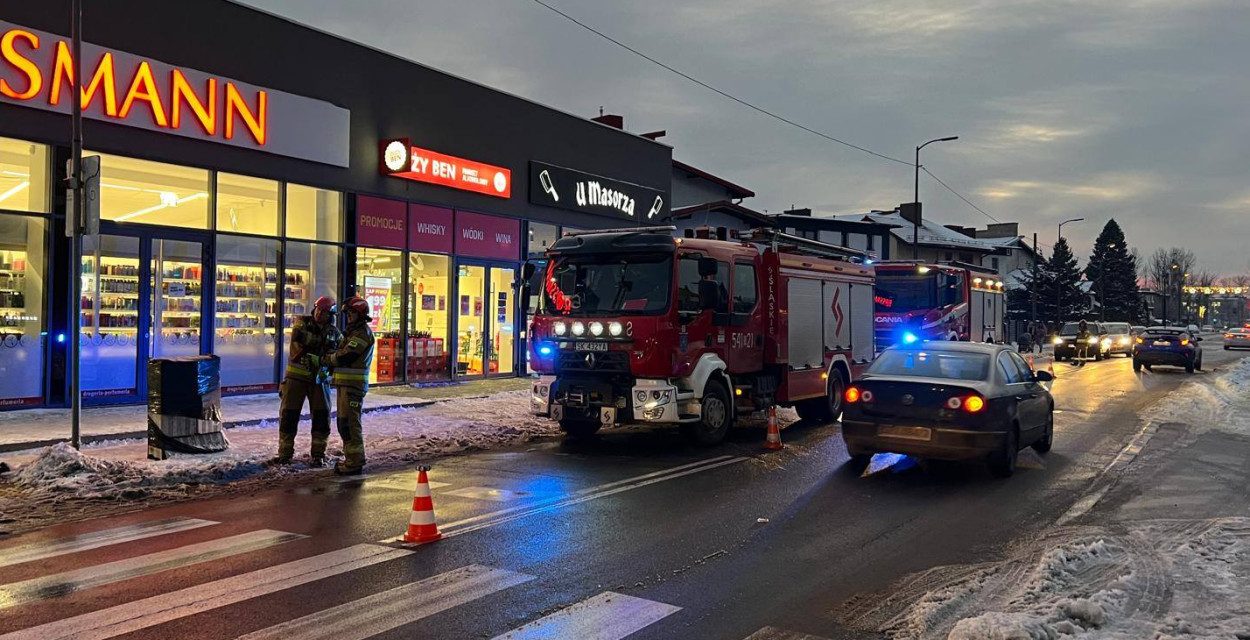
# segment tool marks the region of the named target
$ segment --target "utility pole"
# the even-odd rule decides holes
[[[71,445],[76,449],[80,449],[81,395],[80,381],[81,329],[82,239],[81,235],[84,205],[82,172],[83,132],[81,94],[82,60],[82,0],[71,0],[71,52],[73,77],[70,101],[72,105],[72,154],[69,184],[72,197],[66,212],[66,231],[70,238],[71,249],[72,315],[70,342],[71,357],[68,369],[71,393]]]
[[[1062,292],[1058,278],[1058,274],[1056,273],[1054,282],[1056,290],[1056,325],[1057,329],[1062,326],[1063,321],[1062,298]],[[1058,226],[1057,242],[1062,240],[1062,227],[1071,222],[1076,222],[1083,221],[1085,218],[1075,218],[1060,222]]]

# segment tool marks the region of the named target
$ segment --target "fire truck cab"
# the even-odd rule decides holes
[[[536,296],[539,301],[530,329],[529,353],[534,375],[531,400],[534,413],[556,419],[569,436],[586,436],[607,424],[636,423],[680,425],[697,443],[719,443],[738,416],[775,405],[796,407],[804,419],[827,420],[839,415],[843,390],[874,358],[872,323],[873,269],[857,263],[859,252],[768,230],[730,239],[726,231],[699,230],[693,237],[675,237],[671,226],[567,234],[552,245]]]
[[[889,261],[875,264],[877,278],[874,298],[875,310],[876,344],[878,349],[900,344],[904,345],[926,340],[999,342],[1005,339],[1004,326],[1005,299],[1002,280],[995,270],[961,262],[929,263],[918,261]]]

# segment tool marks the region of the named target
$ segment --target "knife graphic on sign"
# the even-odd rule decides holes
[[[660,212],[663,203],[662,196],[657,196],[648,214],[647,218],[650,219]]]
[[[557,203],[559,200],[558,194],[555,189],[547,170],[542,170],[539,175],[539,180],[544,191],[550,195]]]

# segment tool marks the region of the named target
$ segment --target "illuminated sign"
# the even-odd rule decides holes
[[[411,146],[407,139],[394,139],[381,142],[379,170],[385,175],[438,185],[508,199],[511,194],[511,170]]]
[[[665,193],[660,190],[539,162],[531,161],[530,166],[530,191],[529,198],[532,203],[586,213],[640,221],[658,221],[667,217],[668,210]]]
[[[349,165],[350,112],[327,102],[265,88],[83,42],[82,87],[77,91],[85,118],[345,167]],[[0,102],[66,114],[72,113],[75,67],[68,38],[0,21]]]
[[[892,308],[894,301],[890,298],[877,295],[879,296],[874,296],[874,303],[882,307],[887,308]]]

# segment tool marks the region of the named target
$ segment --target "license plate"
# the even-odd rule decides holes
[[[1152,346],[1169,346],[1171,343],[1167,341],[1154,341]]]
[[[878,435],[914,440],[930,441],[931,437],[931,429],[924,427],[894,426],[880,426],[878,429]]]
[[[579,342],[574,343],[575,351],[581,352],[583,351],[606,352],[608,349],[608,344],[605,342]]]

